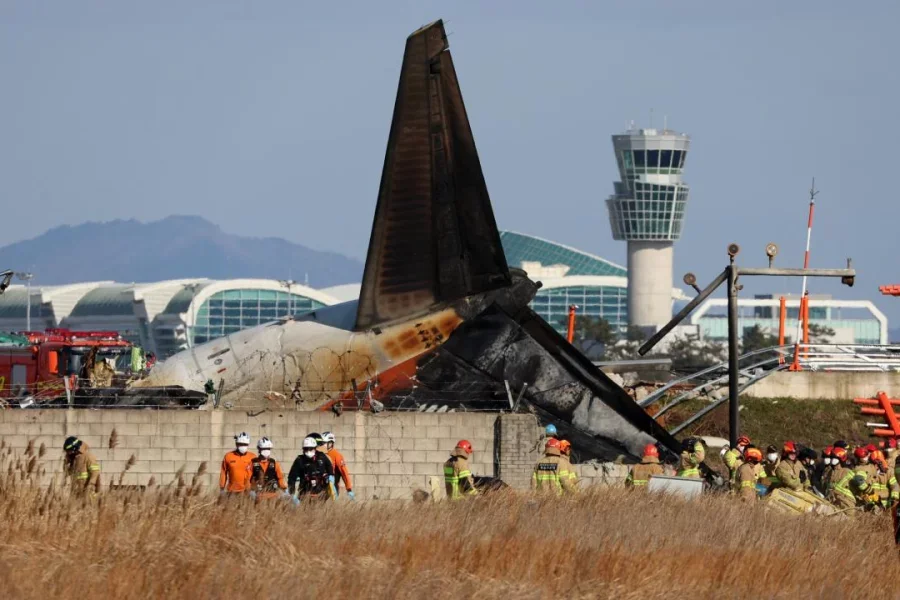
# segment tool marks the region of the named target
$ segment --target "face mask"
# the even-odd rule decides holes
[[[261,456],[265,458],[268,458],[271,454],[271,450],[267,449],[264,449],[260,451]]]
[[[309,449],[304,451],[304,455],[310,458],[314,457],[316,453],[315,449]]]
[[[237,446],[237,452],[243,455],[248,451],[248,446]]]
[[[776,453],[771,453],[767,454],[767,460],[770,462],[774,462],[778,459],[778,454]]]

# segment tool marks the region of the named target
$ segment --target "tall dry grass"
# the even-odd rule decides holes
[[[786,598],[893,598],[898,594],[893,583],[898,557],[889,532],[889,518],[864,515],[853,520],[783,516],[718,496],[695,501],[643,495],[620,489],[598,489],[567,500],[506,493],[455,504],[375,502],[293,507],[279,501],[249,502],[224,501],[185,484],[139,492],[107,490],[94,500],[73,498],[58,484],[42,489],[32,483],[35,473],[60,461],[15,456],[0,448],[0,582],[5,598],[77,597],[83,593],[112,598],[164,597],[217,598],[329,597],[342,598],[492,598],[597,597]]]

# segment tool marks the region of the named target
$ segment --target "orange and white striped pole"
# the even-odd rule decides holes
[[[810,193],[807,234],[803,268],[808,270],[810,259],[811,233],[812,229],[815,203],[815,196],[819,193],[815,188],[815,181],[813,177]],[[797,325],[795,351],[795,359],[794,366],[797,365],[796,357],[799,349],[800,340],[803,339],[804,323],[808,316],[803,309],[804,307],[804,298],[808,298],[807,277],[805,274],[802,278],[801,301]]]
[[[786,307],[786,298],[782,295],[779,300],[779,337],[778,342],[779,346],[784,346],[785,342]],[[779,364],[784,364],[784,355],[780,355],[779,360]]]

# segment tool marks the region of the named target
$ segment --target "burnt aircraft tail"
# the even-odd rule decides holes
[[[422,312],[436,305],[512,284],[442,22],[437,21],[416,31],[407,39],[357,313],[357,331]]]

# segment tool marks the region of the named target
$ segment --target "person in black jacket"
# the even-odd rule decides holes
[[[313,437],[306,437],[302,445],[302,454],[298,455],[291,468],[288,477],[288,486],[290,494],[295,498],[295,505],[303,498],[310,499],[334,499],[332,484],[333,480],[333,472],[331,463],[325,455],[316,451],[317,442]]]

